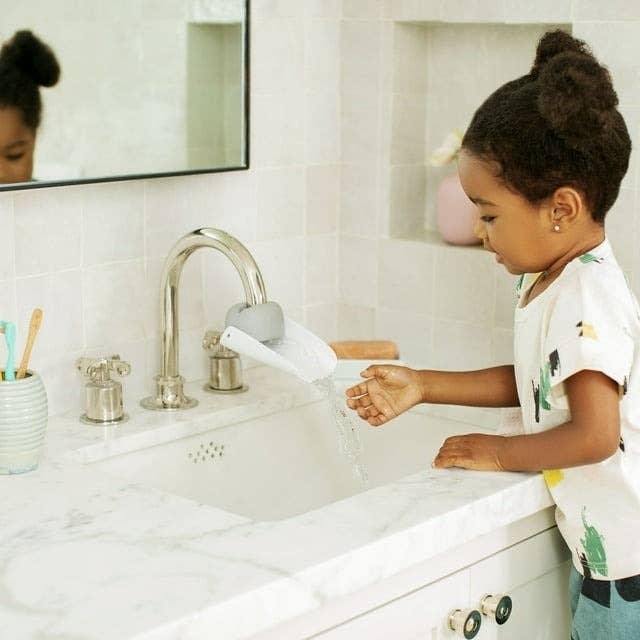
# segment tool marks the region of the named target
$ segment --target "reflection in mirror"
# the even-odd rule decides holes
[[[112,0],[108,3],[101,0],[0,0],[0,41],[5,44],[0,61],[0,190],[154,175],[165,175],[247,167],[247,0]],[[43,101],[39,126],[12,97],[16,77]],[[57,83],[50,77],[34,83],[32,78],[45,50],[59,62],[60,76]],[[16,32],[29,30],[42,44],[20,49],[21,55],[15,56]],[[16,156],[35,144],[32,173],[28,157],[18,170]],[[23,145],[9,146],[19,140]]]

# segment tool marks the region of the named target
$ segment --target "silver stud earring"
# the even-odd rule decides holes
[[[560,226],[556,224],[555,226],[554,224],[553,230],[557,232],[561,231],[560,230]]]

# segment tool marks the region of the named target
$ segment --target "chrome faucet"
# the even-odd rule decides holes
[[[236,307],[248,308],[263,305],[272,313],[283,315],[277,303],[268,303],[263,279],[259,269],[252,255],[237,239],[223,231],[210,228],[201,228],[187,234],[180,239],[169,252],[164,265],[161,281],[161,296],[162,300],[161,317],[162,340],[161,371],[156,378],[156,395],[145,398],[140,402],[144,408],[158,410],[172,410],[190,408],[197,405],[196,399],[185,396],[183,388],[185,379],[179,374],[178,288],[180,277],[184,263],[195,250],[204,247],[208,247],[219,250],[233,263],[242,281],[246,298],[246,305],[236,305]],[[280,319],[270,324],[270,330],[274,335],[269,337],[278,338]]]

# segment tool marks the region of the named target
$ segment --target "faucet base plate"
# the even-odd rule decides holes
[[[157,385],[157,392],[156,396],[150,396],[143,399],[140,403],[143,408],[150,410],[168,411],[193,408],[199,403],[196,399],[185,396],[183,389],[185,380],[182,376],[169,376],[159,375],[155,378]]]
[[[172,411],[192,408],[197,406],[198,402],[196,399],[185,396],[178,406],[167,406],[160,397],[150,396],[140,400],[140,405],[144,408],[149,410],[168,411]]]
[[[217,389],[207,384],[203,385],[203,390],[210,393],[232,394],[245,392],[249,389],[248,385],[244,385],[238,388],[232,389]]]
[[[128,414],[125,413],[119,418],[111,420],[98,420],[90,418],[85,413],[80,416],[79,420],[85,424],[97,426],[103,426],[118,425],[128,421],[129,417]]]

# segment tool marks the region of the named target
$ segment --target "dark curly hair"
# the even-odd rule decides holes
[[[601,223],[618,196],[620,184],[628,168],[631,142],[624,120],[616,108],[618,101],[608,70],[597,61],[586,44],[562,30],[546,32],[538,43],[535,60],[529,74],[500,86],[476,111],[462,141],[462,148],[480,159],[498,163],[499,177],[533,204],[541,202],[561,186],[571,186],[582,193],[593,219]]]
[[[14,107],[20,110],[23,116],[24,124],[35,132],[40,124],[42,107],[39,86],[50,87],[56,84],[60,75],[60,68],[54,52],[29,30],[16,31],[12,38],[4,44],[0,50],[0,108]]]

